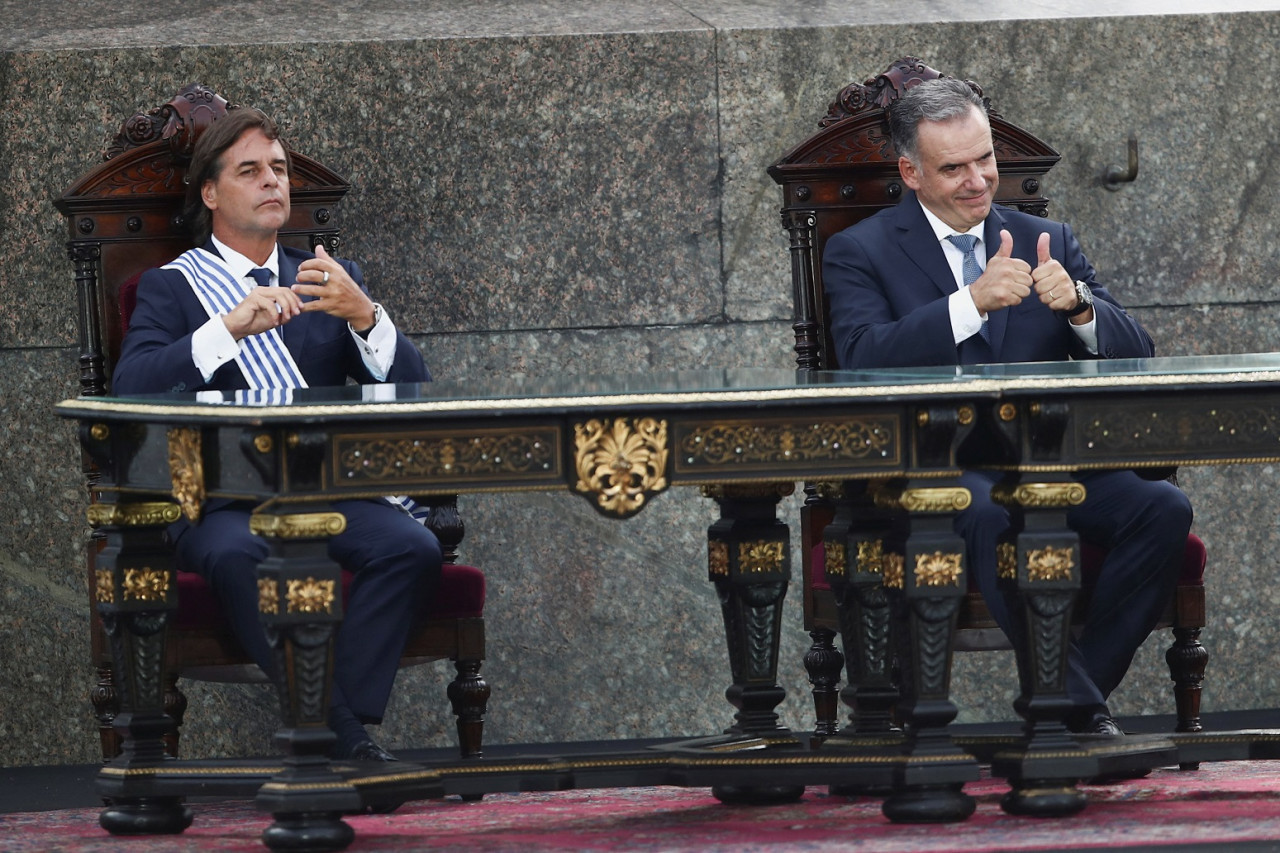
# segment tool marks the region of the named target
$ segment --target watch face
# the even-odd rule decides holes
[[[1082,282],[1077,282],[1076,287],[1078,298],[1080,302],[1087,305],[1091,305],[1093,301],[1092,293],[1090,288]]]

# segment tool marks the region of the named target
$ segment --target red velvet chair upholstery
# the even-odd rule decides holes
[[[102,158],[104,162],[79,179],[55,203],[68,221],[79,305],[81,395],[109,394],[109,378],[136,299],[136,282],[143,271],[170,261],[191,245],[181,214],[185,171],[195,140],[208,125],[226,113],[226,100],[198,84],[191,84],[164,105],[128,118]],[[455,714],[462,756],[479,756],[490,688],[478,674],[485,654],[484,608],[486,579],[478,568],[456,564],[456,552],[464,531],[453,496],[419,498],[431,510],[427,523],[440,539],[446,562],[437,592],[425,608],[401,658],[401,666],[448,658],[458,670],[447,691]],[[187,701],[178,688],[178,678],[218,681],[266,680],[231,633],[209,588],[199,575],[178,572],[178,611],[170,621],[165,663],[166,709],[176,724],[168,743],[175,756]],[[339,176],[304,154],[292,152],[292,217],[281,233],[281,242],[308,250],[318,242],[337,255],[338,231],[331,225],[332,210],[349,188]],[[119,707],[108,644],[94,609],[91,649],[99,678],[91,697],[99,723],[104,760],[118,754],[121,745],[112,724]],[[88,548],[90,605],[93,609],[93,561],[102,539],[93,538]],[[91,499],[96,475],[86,461]]]
[[[768,170],[783,191],[782,221],[790,236],[795,310],[795,349],[800,370],[834,368],[833,346],[827,326],[821,257],[827,238],[898,200],[903,192],[883,108],[916,82],[941,76],[916,58],[904,57],[874,78],[844,87],[819,124],[820,130],[788,153]],[[832,643],[839,628],[836,603],[824,571],[823,530],[832,519],[833,506],[809,485],[802,513],[803,595],[805,626],[815,641],[806,659],[817,709],[816,734],[829,735],[837,732],[837,691],[843,659]],[[1172,628],[1174,640],[1166,655],[1174,687],[1179,732],[1200,731],[1200,690],[1208,654],[1198,640],[1205,621],[1204,569],[1206,558],[1204,543],[1193,534],[1188,537],[1182,570],[1175,596],[1160,625]],[[1051,147],[992,110],[990,114],[993,139],[1001,175],[997,202],[1039,215],[1047,215],[1048,200],[1039,194],[1043,177],[1060,157]],[[975,589],[971,589],[960,607],[956,650],[985,650],[1010,647]],[[1086,602],[1103,554],[1098,548],[1082,542],[1082,604]]]

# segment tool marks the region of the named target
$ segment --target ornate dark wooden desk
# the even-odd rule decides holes
[[[962,544],[951,532],[950,515],[970,497],[955,481],[961,464],[1003,469],[1028,516],[1027,531],[1048,532],[1067,549],[1078,547],[1064,523],[1068,471],[1083,467],[1191,465],[1280,459],[1280,355],[1260,355],[874,372],[709,371],[646,377],[566,377],[560,380],[309,389],[270,399],[214,394],[69,400],[58,413],[79,421],[82,444],[101,474],[89,518],[108,542],[97,561],[97,605],[112,638],[125,709],[117,719],[127,747],[99,776],[99,791],[112,802],[102,821],[113,832],[177,832],[191,822],[184,795],[249,790],[276,820],[263,836],[268,846],[340,849],[352,839],[342,813],[451,792],[604,785],[671,784],[710,786],[724,800],[794,797],[809,783],[888,792],[885,813],[899,820],[960,820],[974,809],[961,785],[977,776],[977,759],[947,734],[956,710],[947,697],[951,626],[966,583]],[[609,516],[625,519],[672,485],[696,485],[719,504],[722,516],[708,530],[708,574],[723,604],[734,713],[726,732],[655,750],[583,758],[370,767],[326,760],[315,736],[325,725],[329,645],[341,613],[337,567],[327,559],[323,541],[345,522],[327,504],[337,498],[569,488]],[[784,694],[776,682],[780,613],[790,573],[789,530],[777,518],[776,505],[798,480],[823,481],[845,491],[848,507],[894,519],[906,570],[888,583],[901,645],[904,734],[813,742],[782,727],[775,711]],[[254,526],[272,545],[259,571],[263,621],[290,665],[281,685],[283,760],[272,763],[166,761],[163,755],[164,716],[159,681],[165,623],[174,606],[171,559],[158,533],[182,511],[193,517],[210,496],[259,500]],[[1080,805],[1074,782],[1106,767],[1107,756],[1069,738],[1054,717],[1062,684],[1048,675],[1061,648],[1032,663],[1032,712],[1024,739],[991,759],[1037,813],[1069,812]],[[1146,759],[1256,757],[1272,747],[1261,735],[1243,747],[1201,738],[1146,746]],[[1077,575],[1049,578],[1055,589],[1071,589]],[[862,582],[856,558],[848,558],[849,582]]]

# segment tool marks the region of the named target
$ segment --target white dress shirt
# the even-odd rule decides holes
[[[192,359],[207,383],[218,369],[238,356],[241,345],[231,334],[220,317],[211,318],[192,334]],[[377,306],[378,319],[373,328],[363,336],[347,325],[361,353],[362,360],[373,377],[379,381],[385,380],[394,359],[397,338],[394,325],[386,311]],[[279,281],[279,248],[260,266],[215,238],[211,238],[228,269],[239,279],[248,279],[250,270],[264,268],[271,272],[271,282],[274,287]]]

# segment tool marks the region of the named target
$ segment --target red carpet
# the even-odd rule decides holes
[[[1040,819],[1007,816],[998,806],[1006,785],[986,778],[965,788],[978,800],[977,814],[963,823],[939,825],[892,825],[881,816],[879,800],[830,797],[823,788],[810,788],[800,803],[760,807],[722,805],[707,790],[664,787],[489,795],[474,804],[452,799],[408,803],[391,815],[361,815],[347,818],[357,835],[350,851],[417,851],[912,851],[1094,850],[1191,845],[1225,846],[1280,840],[1280,763],[1255,761],[1206,764],[1198,772],[1159,769],[1146,779],[1104,786],[1087,786],[1089,806],[1072,818]],[[114,839],[98,828],[96,808],[0,815],[0,851],[95,851],[266,851],[258,838],[270,819],[247,803],[195,803],[196,823],[182,836]]]

